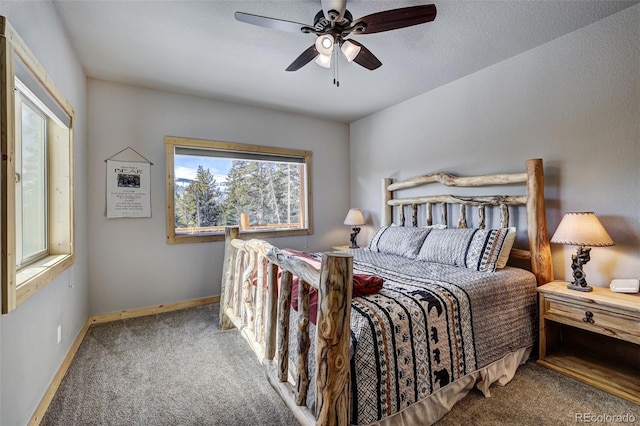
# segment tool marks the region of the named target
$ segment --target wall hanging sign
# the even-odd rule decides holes
[[[150,166],[154,164],[148,160],[132,148],[128,147],[105,160],[107,164],[106,177],[107,218],[136,218],[151,217],[150,176]],[[133,151],[139,159],[135,161],[125,161],[116,157],[123,157],[124,151]]]

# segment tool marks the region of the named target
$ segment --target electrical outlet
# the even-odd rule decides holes
[[[58,344],[61,343],[62,338],[62,334],[61,325],[58,325],[57,330],[57,342]]]

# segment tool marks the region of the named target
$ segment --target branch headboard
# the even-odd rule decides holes
[[[419,206],[424,206],[425,215],[424,220],[425,225],[433,225],[433,205],[441,205],[441,214],[440,223],[450,226],[448,218],[448,205],[458,205],[459,211],[456,228],[468,228],[467,211],[476,208],[478,217],[477,228],[486,228],[486,208],[499,209],[501,227],[510,227],[509,206],[525,206],[529,249],[512,249],[510,258],[531,261],[531,270],[536,277],[539,286],[553,280],[553,271],[545,211],[543,163],[541,159],[531,159],[526,161],[526,171],[521,173],[508,173],[461,177],[447,173],[433,173],[401,181],[393,182],[390,178],[383,179],[382,192],[382,204],[381,226],[388,226],[394,222],[394,211],[399,225],[408,227],[406,213],[410,210],[411,226],[418,226],[418,218]],[[470,196],[448,195],[433,195],[403,198],[396,197],[396,191],[427,185],[436,183],[451,187],[472,187],[510,185],[522,185],[525,189],[525,195],[478,195]]]

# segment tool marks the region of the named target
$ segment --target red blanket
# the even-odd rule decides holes
[[[383,279],[377,276],[364,274],[353,274],[353,290],[352,297],[359,297],[376,293],[383,287]],[[318,297],[317,292],[314,288],[311,288],[309,294],[309,318],[312,323],[316,325],[317,313],[317,301]],[[290,249],[285,249],[285,251],[317,268],[320,268],[320,262],[313,258],[308,253]],[[292,294],[291,305],[294,310],[298,311],[298,279],[294,278],[292,286]]]

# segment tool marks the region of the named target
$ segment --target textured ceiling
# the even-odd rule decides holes
[[[234,20],[234,12],[238,11],[310,24],[321,7],[320,0],[279,1],[52,1],[78,54],[87,75],[95,78],[293,112],[345,122],[350,122],[448,83],[557,38],[637,3],[637,1],[518,1],[436,1],[437,16],[434,22],[382,33],[354,36],[382,61],[383,66],[371,72],[341,57],[339,64],[340,88],[333,85],[333,72],[312,62],[296,72],[286,72],[285,68],[316,39],[313,34],[293,34],[250,25]],[[346,4],[354,18],[389,9],[431,3],[427,1],[351,0]]]

